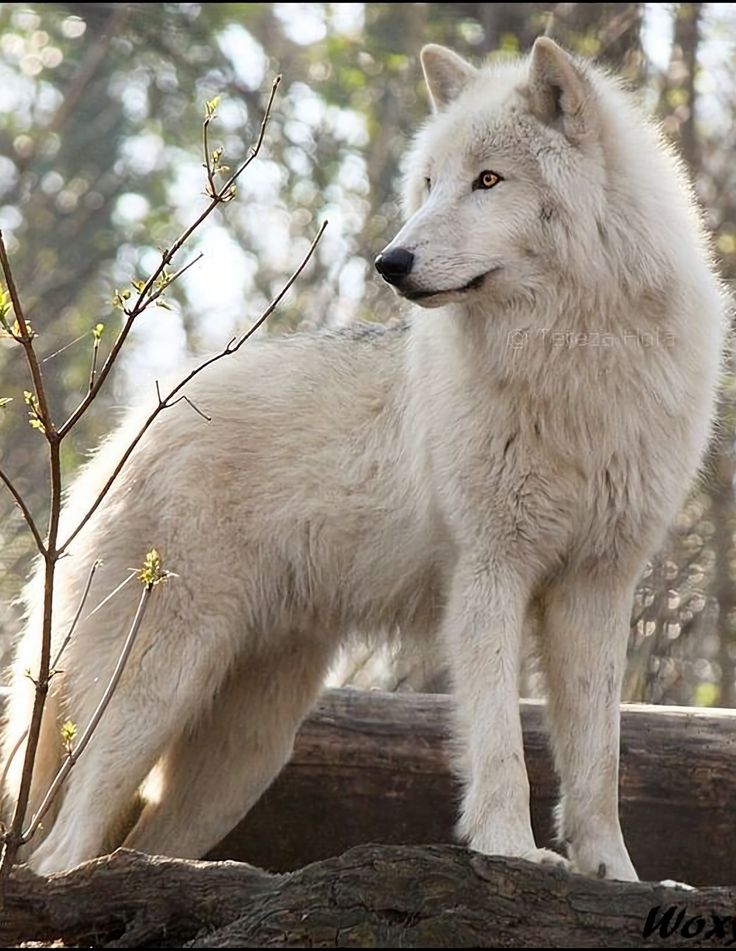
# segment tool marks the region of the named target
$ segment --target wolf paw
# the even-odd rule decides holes
[[[541,848],[537,848],[524,853],[521,857],[536,864],[561,868],[572,871],[572,865],[568,859],[556,852],[548,849]]]
[[[638,877],[625,849],[607,848],[593,848],[577,849],[570,847],[571,866],[572,870],[587,877],[605,880],[626,881],[638,881]]]
[[[677,890],[688,891],[692,891],[696,890],[695,887],[680,881],[669,879],[659,880],[658,885]]]

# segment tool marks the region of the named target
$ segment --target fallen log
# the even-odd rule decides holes
[[[521,862],[487,858],[451,845],[418,846],[412,842],[451,840],[457,794],[448,765],[450,699],[441,695],[383,694],[330,690],[301,730],[292,763],[243,823],[217,849],[218,854],[243,857],[273,869],[300,868],[281,875],[233,862],[189,862],[122,851],[45,880],[18,868],[9,881],[0,926],[0,940],[5,947],[28,941],[62,941],[80,946],[155,947],[296,947],[301,946],[502,947],[719,946],[736,944],[736,888],[722,887],[682,892],[655,885],[598,882]],[[734,882],[732,806],[736,789],[736,716],[730,712],[671,709],[625,706],[622,718],[622,818],[635,863],[645,878],[673,877],[694,883]],[[526,702],[522,710],[535,825],[540,844],[548,841],[556,784],[547,749],[542,704]],[[350,846],[374,838],[393,844]]]
[[[453,846],[373,846],[369,844],[287,875],[272,875],[241,864],[196,862],[152,857],[122,850],[46,880],[17,869],[8,883],[4,916],[0,920],[0,940],[6,948],[22,941],[61,941],[83,947],[327,947],[581,947],[722,946],[733,944],[736,933],[736,889],[718,888],[686,892],[651,884],[602,882],[516,860],[491,859]]]
[[[449,769],[450,698],[443,695],[330,690],[301,728],[291,763],[247,817],[210,856],[214,858],[232,858],[277,871],[292,870],[366,842],[406,844],[451,843],[459,793]],[[650,880],[675,879],[699,885],[736,883],[736,711],[625,705],[622,709],[621,771],[621,811],[624,833],[640,877]],[[558,785],[548,750],[542,703],[525,700],[522,709],[527,764],[530,778],[533,823],[540,846],[553,842],[551,816]]]

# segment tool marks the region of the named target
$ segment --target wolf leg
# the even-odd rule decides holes
[[[588,875],[621,880],[638,879],[623,840],[618,813],[619,731],[621,686],[624,672],[633,586],[578,577],[556,586],[548,596],[540,640],[540,650],[548,687],[548,711],[553,749],[560,778],[562,796],[559,811],[559,832],[576,870]]]
[[[35,871],[45,875],[68,868],[101,854],[114,828],[134,800],[138,787],[175,736],[180,734],[182,727],[198,717],[224,678],[228,661],[223,639],[201,643],[199,651],[188,650],[185,662],[182,657],[187,640],[192,641],[192,632],[173,624],[165,633],[148,633],[149,647],[131,661],[88,746],[68,776],[56,820],[44,842],[31,855],[29,863]],[[79,718],[80,729],[89,721],[91,697],[69,680],[67,687],[71,692],[66,701],[70,710],[85,711]],[[173,650],[178,645],[179,656],[174,658]]]
[[[191,858],[201,857],[221,840],[253,806],[290,757],[297,728],[319,694],[330,654],[323,646],[294,645],[271,656],[239,662],[216,695],[210,709],[179,737],[154,770],[158,794],[148,802],[123,845],[152,853]]]
[[[523,616],[527,593],[519,581],[501,567],[494,572],[488,565],[478,566],[470,564],[459,567],[454,579],[445,621],[445,636],[454,683],[459,731],[462,745],[461,773],[466,785],[459,831],[474,849],[487,854],[522,857],[543,863],[565,864],[565,860],[554,852],[536,848],[531,826],[529,806],[529,787],[524,758],[518,700]]]

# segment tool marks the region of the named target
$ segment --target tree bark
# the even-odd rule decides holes
[[[723,946],[733,941],[736,890],[723,888],[686,892],[653,884],[600,882],[516,860],[491,859],[453,846],[363,846],[288,875],[271,875],[244,865],[155,858],[123,850],[47,880],[19,870],[11,877],[0,935],[4,947],[14,942],[61,940],[78,946],[153,947],[580,947]]]
[[[123,850],[47,880],[19,868],[10,879],[0,930],[3,947],[22,941],[63,941],[81,946],[156,947],[295,947],[299,946],[392,947],[564,947],[717,946],[735,942],[736,887],[679,892],[657,885],[598,882],[517,861],[492,860],[452,845],[420,846],[420,842],[451,842],[458,793],[448,766],[450,698],[446,696],[330,690],[300,731],[292,763],[250,815],[216,850],[218,856],[244,858],[274,869],[300,869],[279,875],[243,864],[153,858]],[[641,876],[674,878],[694,883],[735,882],[731,802],[736,785],[735,712],[624,706],[622,717],[622,811],[625,834]],[[556,783],[547,750],[541,702],[524,702],[521,708],[538,843],[548,842]],[[383,843],[348,847],[376,839]],[[648,919],[654,933],[644,935]]]
[[[292,870],[366,842],[401,844],[452,843],[460,790],[450,770],[451,698],[443,695],[330,690],[300,730],[291,763],[252,811],[209,857],[241,860],[276,871]],[[699,885],[736,883],[733,825],[734,795],[736,788],[736,711],[633,705],[622,706],[621,771],[621,814],[624,834],[640,878],[650,880],[673,879]],[[548,748],[543,702],[523,701],[521,706],[534,828],[540,846],[553,843],[552,810],[559,792]]]
[[[693,179],[700,165],[699,144],[695,120],[697,92],[696,83],[700,38],[700,26],[703,3],[678,3],[674,11],[674,34],[664,93],[665,104],[664,113],[674,116],[679,148]],[[683,99],[674,103],[668,101],[673,93],[679,93]]]

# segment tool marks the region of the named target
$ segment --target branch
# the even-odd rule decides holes
[[[60,437],[54,426],[48,402],[41,369],[33,344],[33,332],[25,316],[12,272],[3,237],[0,230],[0,263],[13,308],[19,333],[13,335],[23,346],[35,390],[31,405],[35,415],[41,422],[49,453],[50,490],[48,530],[45,542],[41,539],[27,506],[5,474],[2,480],[12,493],[24,516],[44,561],[43,614],[39,665],[20,781],[9,827],[3,829],[0,865],[0,905],[4,900],[4,890],[10,870],[15,861],[22,838],[22,828],[28,804],[46,697],[48,692],[52,637],[52,618],[55,568],[58,557],[57,545],[62,496]]]
[[[26,356],[39,406],[39,413],[48,441],[52,442],[56,437],[47,399],[41,368],[33,346],[33,334],[28,325],[13,276],[4,240],[2,230],[0,230],[0,263],[20,333],[14,337],[23,345]]]
[[[91,568],[79,606],[67,634],[51,664],[49,678],[53,675],[63,653],[72,637],[88,595],[94,575],[100,562],[96,561]],[[4,788],[10,767],[22,744],[28,735],[28,728],[26,728],[19,737],[5,763],[0,781],[0,788]]]
[[[46,697],[48,692],[52,635],[52,615],[55,571],[58,558],[56,547],[58,528],[58,519],[61,503],[60,464],[60,441],[48,442],[49,447],[51,470],[51,506],[48,541],[45,552],[43,610],[39,670],[35,685],[34,698],[18,792],[9,828],[4,829],[2,857],[0,861],[0,907],[4,907],[7,880],[22,841],[22,829],[28,804]]]
[[[21,777],[11,822],[0,837],[3,847],[0,863],[0,905],[9,873],[20,845],[28,840],[68,773],[87,744],[112,695],[143,615],[148,594],[143,598],[117,668],[101,702],[75,751],[71,751],[27,830],[23,831],[44,707],[50,681],[52,618],[55,570],[58,559],[99,506],[136,445],[158,414],[183,399],[193,405],[187,397],[174,398],[190,378],[215,360],[236,351],[271,313],[306,264],[324,230],[323,226],[298,269],[253,327],[239,339],[231,341],[219,356],[207,361],[161,400],[126,451],[111,477],[85,516],[63,545],[58,547],[59,521],[62,501],[61,442],[87,410],[104,384],[137,317],[160,298],[165,289],[199,259],[200,255],[171,276],[166,268],[186,241],[219,204],[228,202],[236,196],[235,182],[260,152],[280,77],[273,84],[255,144],[237,170],[211,198],[209,203],[196,219],[162,255],[158,266],[145,282],[134,282],[138,295],[131,309],[125,303],[131,296],[129,291],[116,296],[116,305],[120,306],[126,318],[101,368],[97,373],[98,340],[96,336],[87,392],[61,428],[57,430],[53,424],[39,362],[33,346],[33,331],[25,317],[12,274],[3,238],[0,231],[0,259],[19,332],[11,331],[11,336],[23,345],[36,391],[30,402],[34,417],[40,420],[49,449],[50,477],[50,505],[47,538],[43,541],[28,508],[8,477],[0,472],[2,478],[23,513],[45,562],[40,661]],[[213,172],[206,154],[208,176]],[[208,119],[215,112],[208,107]]]
[[[158,300],[168,287],[182,276],[188,270],[205,256],[200,252],[188,263],[170,277],[166,284],[151,293],[146,303],[146,307]]]
[[[174,399],[187,384],[204,370],[221,359],[237,352],[242,346],[258,329],[273,312],[309,262],[327,226],[327,221],[323,223],[304,257],[284,286],[251,327],[239,337],[232,338],[223,350],[206,360],[191,371],[162,398],[157,384],[158,402],[124,452],[102,489],[85,515],[58,549],[59,554],[64,553],[101,504],[137,445],[160,413],[176,404]]]
[[[43,365],[70,348],[88,337],[89,333],[90,332],[86,331],[62,346],[50,354],[46,355],[41,361]]]
[[[63,653],[70,641],[88,596],[94,575],[101,562],[98,560],[92,565],[79,605],[66,636],[51,664],[49,678],[53,675]],[[5,763],[0,780],[0,789],[5,788],[5,783],[12,763],[28,733],[27,727],[19,737]]]
[[[236,352],[259,328],[274,311],[297,278],[311,257],[329,222],[324,221],[301,263],[278,294],[269,305],[252,327],[238,338],[234,338],[235,342],[231,349],[225,351],[222,355]]]
[[[0,477],[9,490],[21,512],[33,536],[39,551],[42,555],[45,555],[46,549],[42,538],[31,513],[26,503],[10,479],[2,469],[0,469]]]
[[[150,296],[155,284],[163,274],[175,255],[190,237],[210,215],[219,204],[227,202],[234,196],[233,185],[260,152],[277,90],[282,79],[278,75],[273,82],[271,92],[265,109],[256,143],[250,148],[248,156],[213,197],[205,208],[192,224],[176,239],[169,249],[163,251],[161,261],[140,290],[134,305],[130,310],[125,309],[126,319],[92,386],[66,421],[58,431],[59,438],[63,439],[86,411],[104,384],[136,319],[161,293]]]
[[[94,713],[76,747],[69,754],[56,775],[36,812],[21,837],[21,843],[29,842],[69,773],[89,743],[100,720],[110,702],[124,670],[145,614],[146,608],[154,586],[147,584],[142,593],[135,616],[114,670]]]
[[[102,562],[98,559],[93,564],[88,575],[84,590],[74,617],[71,623],[68,631],[54,658],[51,663],[51,672],[55,671],[65,650],[69,643],[73,635],[87,599],[95,573]]]
[[[215,180],[215,171],[213,170],[209,147],[209,140],[208,136],[210,123],[214,117],[214,108],[210,113],[209,104],[207,105],[207,115],[203,123],[203,142],[204,164],[206,171],[208,183],[207,195],[212,198],[217,194],[217,190]]]
[[[732,944],[734,889],[712,888],[686,892],[659,884],[603,882],[518,860],[487,857],[452,845],[406,846],[366,844],[281,877],[237,862],[216,863],[154,857],[123,849],[56,876],[37,877],[20,868],[11,879],[6,913],[0,925],[0,938],[8,948],[27,941],[61,941],[68,946],[88,946],[92,934],[98,947],[287,947],[478,948],[581,947],[586,948],[717,947]]]
[[[88,387],[88,391],[91,391],[94,386],[96,375],[98,355],[99,353],[100,337],[95,334],[93,342],[93,348],[91,366]]]
[[[136,569],[129,569],[128,577],[126,578],[104,597],[87,616],[86,621],[97,613],[128,584],[136,577]]]

